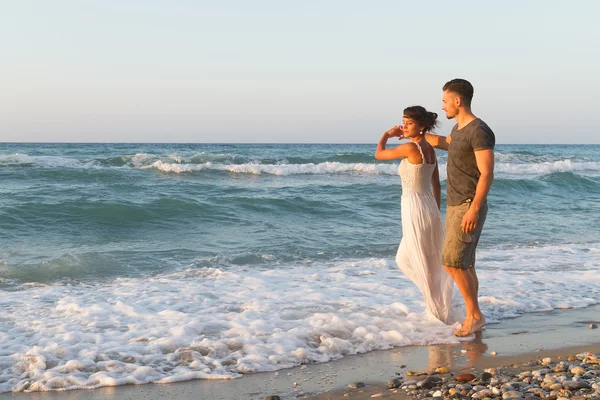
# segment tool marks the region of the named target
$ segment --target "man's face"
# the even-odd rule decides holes
[[[455,93],[447,91],[443,91],[442,108],[446,113],[446,117],[449,119],[453,119],[458,113],[458,95]]]

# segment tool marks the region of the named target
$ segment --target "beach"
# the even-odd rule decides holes
[[[328,399],[389,397],[416,400],[526,400],[540,388],[539,400],[600,400],[595,392],[600,312],[600,168],[598,58],[600,2],[501,2],[379,2],[165,2],[134,1],[12,1],[2,5],[0,25],[5,40],[0,125],[0,400]],[[461,334],[477,331],[486,323],[481,335],[463,339]]]
[[[289,400],[293,399],[512,400],[600,400],[600,166],[598,60],[600,2],[348,2],[173,2],[135,1],[5,1],[0,13],[0,29],[5,37],[0,132],[0,400]]]
[[[600,330],[590,328],[590,324],[598,324],[600,320],[600,307],[593,306],[586,308],[536,313],[491,325],[476,339],[452,345],[411,346],[347,357],[324,364],[312,364],[278,371],[252,374],[230,381],[214,381],[200,380],[160,385],[155,384],[101,388],[93,390],[82,390],[54,392],[18,393],[0,395],[0,400],[60,400],[83,399],[98,400],[102,399],[153,400],[165,399],[182,400],[202,399],[211,400],[255,399],[260,400],[270,396],[278,396],[282,399],[306,398],[316,400],[352,398],[357,399],[367,399],[374,395],[382,394],[387,398],[407,398],[406,391],[388,389],[387,384],[390,379],[397,378],[407,381],[415,378],[407,375],[415,373],[421,379],[441,366],[455,374],[470,373],[480,374],[484,369],[505,367],[512,368],[517,364],[525,370],[532,370],[531,364],[548,357],[556,361],[565,360],[570,356],[586,352],[593,352],[600,355]],[[365,383],[365,388],[351,389],[347,386],[358,382]]]

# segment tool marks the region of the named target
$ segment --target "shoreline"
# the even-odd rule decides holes
[[[410,381],[420,381],[429,376],[438,376],[446,378],[456,376],[460,374],[471,374],[478,376],[491,369],[498,370],[501,374],[510,369],[513,374],[524,371],[529,371],[543,368],[541,360],[550,358],[554,362],[566,361],[577,354],[594,352],[596,356],[600,357],[600,342],[593,344],[538,351],[533,353],[522,353],[522,354],[482,358],[470,368],[458,368],[451,369],[446,373],[437,373],[433,371],[416,371],[418,376],[411,376],[407,377],[405,373],[400,375],[396,374],[389,379],[400,378],[403,385]],[[362,389],[340,388],[305,398],[313,400],[341,400],[349,397],[358,400],[365,400],[374,397],[383,397],[391,399],[416,399],[414,395],[407,394],[408,390],[399,388],[395,390],[388,388],[388,381],[367,381]],[[599,391],[594,398],[600,397]]]
[[[350,396],[357,399],[368,398],[374,393],[389,392],[386,385],[389,379],[399,377],[406,379],[407,372],[428,373],[439,367],[446,367],[451,372],[479,371],[485,368],[528,362],[541,357],[563,357],[589,351],[600,354],[600,329],[590,329],[589,325],[600,320],[600,304],[584,308],[531,313],[490,325],[474,341],[448,345],[413,346],[401,347],[349,356],[323,364],[304,365],[275,372],[263,372],[245,375],[241,379],[227,380],[198,380],[167,384],[132,385],[83,390],[24,393],[0,393],[0,400],[64,400],[81,399],[176,400],[199,399],[223,400],[244,399],[263,399],[268,396],[277,395],[282,399],[303,398],[318,400],[341,399],[351,382],[363,382],[367,384],[362,393],[357,392]],[[399,390],[392,398],[406,398],[404,391]]]

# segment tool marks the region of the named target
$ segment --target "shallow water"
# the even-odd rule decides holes
[[[375,161],[373,145],[184,145],[114,144],[0,144],[0,344],[0,391],[93,387],[117,384],[235,377],[240,373],[275,370],[308,362],[325,362],[351,354],[405,345],[455,342],[451,329],[425,318],[419,291],[396,269],[393,260],[400,237],[400,184],[395,163]],[[496,178],[489,197],[490,210],[478,252],[481,304],[488,321],[497,322],[532,311],[589,306],[600,301],[600,146],[502,145],[496,147]],[[441,166],[446,154],[438,153]]]

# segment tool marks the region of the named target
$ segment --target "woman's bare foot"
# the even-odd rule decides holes
[[[460,337],[470,336],[475,333],[480,331],[486,324],[486,320],[482,315],[481,319],[470,318],[465,320],[462,324],[460,329],[455,332],[455,336]]]

